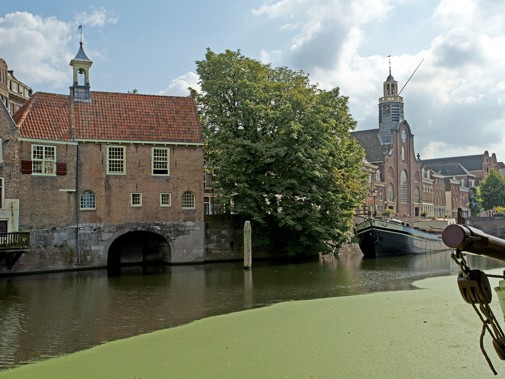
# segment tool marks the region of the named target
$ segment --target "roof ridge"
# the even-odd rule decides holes
[[[165,95],[153,94],[130,93],[126,92],[122,92],[102,91],[90,91],[91,93],[102,94],[106,94],[121,95],[149,97],[168,98],[173,98],[188,99],[192,99],[192,97],[188,95],[188,96]]]

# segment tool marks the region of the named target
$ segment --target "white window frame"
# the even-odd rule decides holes
[[[96,210],[96,196],[93,191],[87,190],[86,190],[81,193],[80,200],[80,210],[86,211],[91,210]],[[83,206],[83,202],[85,203],[86,206]]]
[[[107,175],[126,175],[126,151],[125,146],[114,146],[110,145],[112,146],[107,146]],[[112,152],[118,152],[121,151],[121,157],[111,157]],[[122,165],[122,170],[119,170],[120,162]],[[112,170],[113,166],[111,165],[117,165],[117,167]]]
[[[192,210],[196,209],[196,203],[195,196],[193,192],[188,190],[188,191],[183,192],[181,199],[182,203],[182,209],[185,210]],[[188,197],[191,196],[191,198]]]
[[[56,176],[56,152],[57,154],[56,146],[48,145],[35,145],[31,145],[32,175],[49,176]],[[52,154],[49,153],[52,151]]]
[[[152,176],[170,176],[170,148],[152,147]],[[163,155],[155,154],[158,152],[163,152]],[[154,171],[163,171],[162,173]]]
[[[130,203],[131,207],[142,207],[142,193],[136,192],[135,193],[131,193],[130,199]]]
[[[160,193],[160,207],[171,207],[171,193]],[[164,197],[169,199],[167,200],[169,201],[165,202],[163,201]]]

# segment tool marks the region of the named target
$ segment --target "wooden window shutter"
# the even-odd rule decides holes
[[[56,165],[56,174],[59,175],[66,175],[67,173],[67,167],[66,162],[57,162]]]
[[[30,160],[21,160],[21,173],[24,174],[31,174],[32,172],[32,161]]]

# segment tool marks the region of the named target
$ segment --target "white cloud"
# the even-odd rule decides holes
[[[190,93],[188,88],[192,88],[200,92],[199,80],[199,76],[193,72],[188,72],[185,74],[180,76],[172,81],[170,85],[166,89],[162,90],[158,93],[159,95],[182,96],[188,96]]]
[[[16,12],[4,15],[0,20],[0,47],[3,57],[9,57],[6,64],[15,69],[15,75],[24,82],[33,86],[42,83],[52,83],[55,88],[68,80],[68,74],[64,70],[64,64],[69,62],[61,62],[61,57],[67,55],[67,47],[70,40],[70,25],[53,17],[44,18],[25,12]]]
[[[382,83],[387,77],[387,57],[363,53],[364,44],[384,49],[386,55],[393,42],[393,74],[401,89],[418,64],[424,59],[420,68],[404,90],[405,115],[416,136],[416,149],[426,158],[455,155],[467,155],[495,149],[500,160],[505,160],[505,137],[501,131],[505,122],[505,86],[502,79],[505,68],[505,28],[502,21],[505,16],[505,3],[488,0],[440,0],[432,10],[416,8],[423,11],[407,20],[407,16],[402,16],[404,9],[422,6],[406,0],[380,2],[373,0],[349,1],[326,1],[280,0],[260,7],[254,11],[255,15],[290,23],[293,28],[291,44],[282,51],[283,63],[308,72],[312,80],[325,88],[340,87],[342,95],[349,96],[350,111],[359,123],[358,129],[378,128],[377,103],[382,93]],[[409,29],[422,31],[425,36],[422,45],[416,37],[407,33]],[[381,30],[380,40],[373,33],[380,26]],[[428,6],[432,6],[432,2],[422,2]],[[402,28],[404,22],[409,28]]]
[[[108,24],[116,24],[119,20],[118,16],[108,11],[102,7],[94,9],[90,12],[81,12],[76,15],[75,20],[78,25],[82,25],[92,27],[102,27]]]
[[[78,37],[76,21],[66,22],[53,17],[43,17],[26,12],[13,12],[0,17],[0,50],[9,67],[15,70],[15,76],[22,81],[35,89],[39,86],[44,86],[51,91],[68,86],[70,74],[68,64],[77,52],[78,46],[75,41]],[[89,27],[103,26],[107,23],[117,22],[117,18],[107,16],[107,13],[102,7],[90,13],[80,13],[80,23],[86,21]]]
[[[275,50],[271,51],[261,50],[260,53],[260,61],[265,64],[272,64],[273,66],[277,66],[282,60],[282,56],[283,54],[281,50]]]

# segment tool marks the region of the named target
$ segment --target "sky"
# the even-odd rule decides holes
[[[505,161],[505,21],[505,2],[493,0],[161,0],[96,0],[79,1],[57,0],[1,0],[0,5],[0,54],[16,77],[37,92],[68,93],[73,78],[69,61],[77,54],[81,37],[77,26],[83,25],[84,50],[93,63],[90,73],[91,89],[97,91],[124,92],[135,89],[144,94],[187,96],[189,87],[199,88],[195,62],[204,59],[207,47],[217,53],[227,50],[240,50],[244,56],[270,64],[274,67],[284,66],[307,73],[313,83],[324,89],[340,88],[340,93],[348,98],[350,111],[357,123],[357,131],[378,128],[378,100],[391,63],[392,73],[402,91],[406,119],[414,135],[415,151],[423,159],[490,153],[495,153],[499,161]]]

